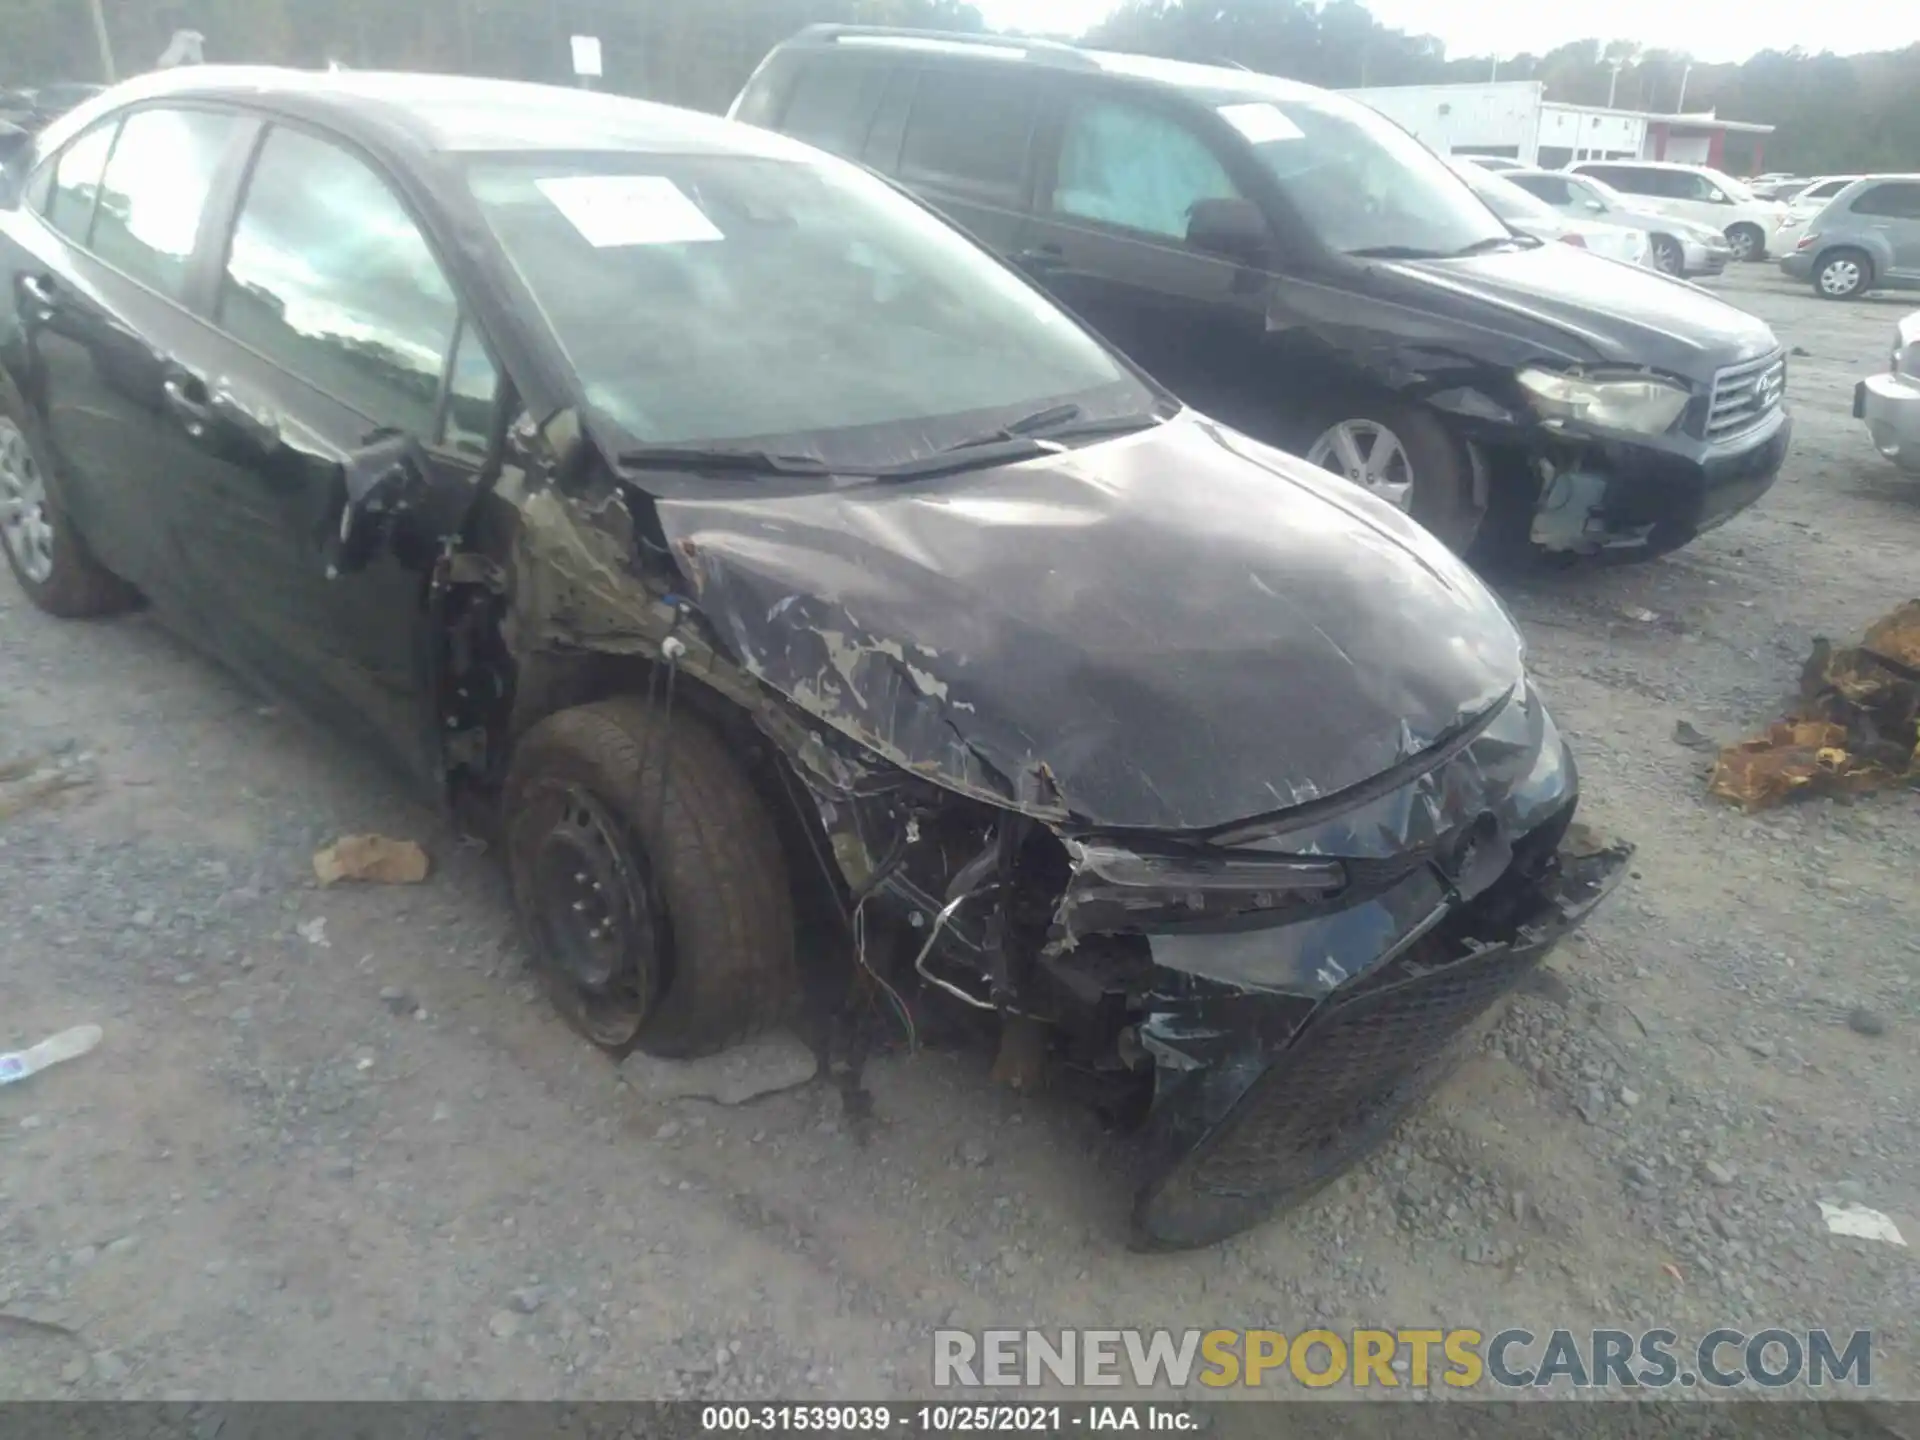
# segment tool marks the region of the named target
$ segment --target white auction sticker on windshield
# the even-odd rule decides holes
[[[1233,104],[1219,107],[1218,113],[1250,142],[1257,144],[1273,141],[1302,139],[1304,134],[1299,127],[1273,104],[1262,102]]]
[[[537,180],[537,186],[594,248],[718,241],[725,236],[675,182],[663,176],[626,175],[549,178]]]

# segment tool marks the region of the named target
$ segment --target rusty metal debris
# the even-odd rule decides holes
[[[1710,793],[1753,811],[1811,795],[1862,792],[1920,780],[1920,600],[1912,600],[1870,625],[1858,646],[1838,648],[1819,638],[1802,672],[1800,701],[1796,711],[1757,737],[1722,749],[1710,783]]]
[[[328,886],[346,880],[383,884],[418,884],[428,875],[428,859],[422,848],[413,841],[399,841],[376,835],[345,836],[319,851],[313,857],[314,871],[321,885]]]

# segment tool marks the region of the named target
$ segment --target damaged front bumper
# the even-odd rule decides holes
[[[1442,1077],[1462,1035],[1620,881],[1632,848],[1623,844],[1601,844],[1575,825],[1545,863],[1521,858],[1481,897],[1420,928],[1386,960],[1317,999],[1241,990],[1168,972],[1165,1000],[1139,1028],[1140,1046],[1157,1060],[1158,1089],[1148,1127],[1152,1173],[1138,1198],[1133,1222],[1138,1247],[1174,1249],[1209,1244],[1244,1230],[1310,1194],[1375,1148]]]
[[[1737,515],[1770,490],[1784,463],[1791,439],[1791,419],[1777,406],[1756,425],[1740,434],[1708,442],[1683,433],[1636,439],[1580,439],[1569,434],[1543,443],[1527,460],[1540,489],[1529,535],[1534,545],[1549,551],[1583,554],[1622,550],[1649,556],[1676,549]]]

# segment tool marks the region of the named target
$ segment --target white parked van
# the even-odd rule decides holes
[[[1752,262],[1764,258],[1787,212],[1787,206],[1758,198],[1744,183],[1708,166],[1652,161],[1581,161],[1566,167],[1570,172],[1594,176],[1620,192],[1645,202],[1649,208],[1709,225],[1725,234],[1736,259]]]

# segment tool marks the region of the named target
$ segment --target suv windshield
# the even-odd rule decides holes
[[[1300,96],[1291,93],[1273,98],[1242,98],[1217,103],[1218,112],[1246,138],[1300,221],[1331,249],[1350,254],[1391,252],[1454,255],[1510,238],[1506,229],[1455,173],[1414,137],[1366,106],[1330,95]]]
[[[1069,406],[1085,422],[1149,413],[1162,400],[1077,324],[1008,270],[921,207],[854,166],[827,159],[701,154],[596,154],[559,157],[477,156],[468,165],[469,184],[498,239],[557,336],[595,414],[623,432],[616,445],[750,448],[852,467],[912,462],[1051,407]]]

